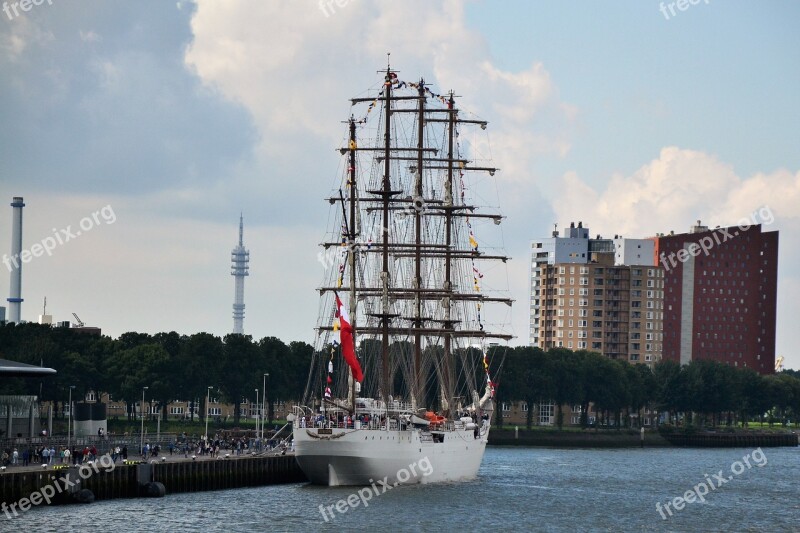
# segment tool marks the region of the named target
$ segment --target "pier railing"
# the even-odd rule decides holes
[[[110,452],[117,447],[127,447],[130,454],[137,454],[141,440],[141,435],[109,435],[101,437],[97,436],[71,437],[69,441],[70,448],[96,447],[100,453]],[[46,437],[39,436],[28,438],[12,438],[0,439],[0,449],[4,451],[16,449],[21,453],[23,449],[38,449],[45,446],[59,450],[67,447],[68,441],[67,436],[50,436]],[[183,439],[183,435],[171,433],[162,433],[158,434],[146,434],[143,441],[151,446],[159,445],[163,451],[168,451],[169,443],[180,443]]]

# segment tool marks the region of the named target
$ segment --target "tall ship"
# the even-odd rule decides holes
[[[490,370],[502,355],[502,341],[510,340],[510,300],[503,263],[508,259],[496,244],[503,215],[486,198],[497,193],[493,177],[497,169],[490,164],[486,122],[457,108],[455,93],[438,94],[424,80],[406,81],[388,65],[375,87],[351,101],[351,111],[339,151],[343,161],[329,201],[331,224],[318,256],[326,271],[321,288],[316,348],[303,401],[293,412],[293,437],[296,460],[312,483],[331,486],[418,483],[470,480],[477,475],[487,443],[494,406],[494,385]],[[505,290],[495,290],[489,278],[506,284]]]

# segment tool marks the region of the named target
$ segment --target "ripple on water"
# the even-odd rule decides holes
[[[0,516],[0,531],[53,532],[109,531],[115,533],[201,531],[205,532],[292,531],[352,531],[373,530],[412,531],[438,529],[560,532],[565,531],[796,531],[800,522],[800,504],[797,500],[796,480],[800,478],[800,465],[796,448],[767,448],[768,465],[750,469],[708,494],[705,503],[692,503],[664,521],[655,507],[683,494],[710,474],[730,470],[730,465],[752,449],[701,450],[693,449],[601,450],[572,450],[489,447],[477,481],[394,488],[368,502],[325,521],[318,507],[332,505],[356,491],[350,487],[330,488],[299,484],[173,495],[153,500],[139,499],[104,501],[85,506],[70,506],[35,509],[9,521]]]

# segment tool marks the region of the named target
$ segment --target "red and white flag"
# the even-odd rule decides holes
[[[338,318],[340,323],[340,342],[344,359],[350,367],[355,381],[359,382],[363,382],[363,373],[355,353],[352,329],[346,305],[342,303],[337,293],[335,294]]]

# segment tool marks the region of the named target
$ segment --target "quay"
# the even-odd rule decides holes
[[[604,430],[597,432],[593,430],[580,431],[528,430],[520,428],[516,430],[510,429],[492,430],[489,437],[488,445],[532,446],[578,448],[622,448],[645,447],[649,448],[660,447],[756,447],[796,446],[800,444],[800,436],[796,433],[788,432],[774,433],[740,432],[731,433],[723,432],[700,432],[692,434],[678,433],[662,433],[654,431],[647,431],[642,438],[640,431],[626,430]]]
[[[176,456],[141,461],[112,462],[110,456],[103,456],[91,464],[73,465],[21,466],[7,467],[0,472],[0,499],[4,505],[3,510],[15,503],[23,501],[41,504],[88,503],[95,500],[142,497],[156,497],[174,493],[206,491],[308,481],[292,455],[254,455],[236,456],[223,453],[219,457],[201,456],[186,458]]]
[[[672,445],[687,447],[767,447],[798,446],[800,438],[797,433],[770,433],[766,434],[756,433],[711,433],[679,434],[664,434],[664,438]]]

